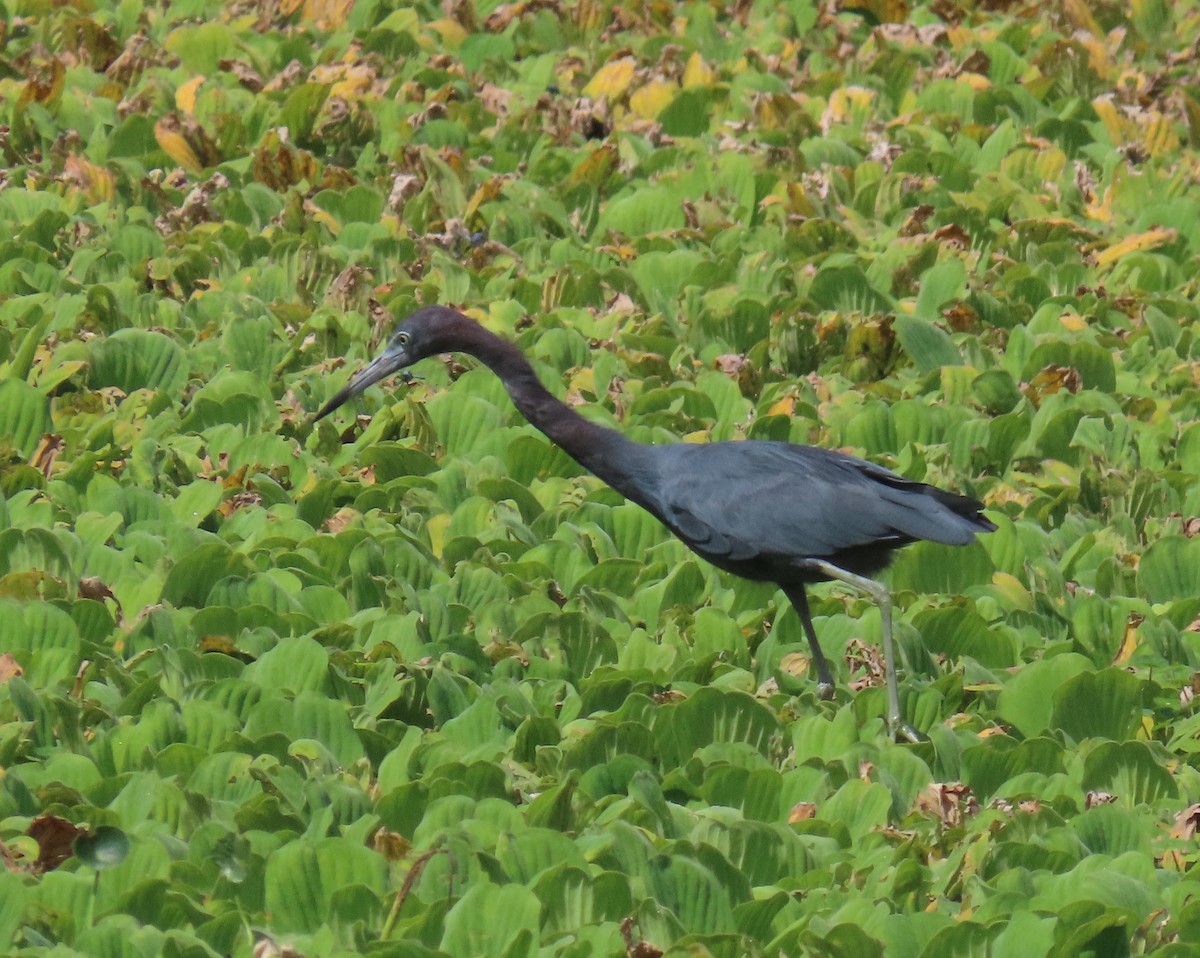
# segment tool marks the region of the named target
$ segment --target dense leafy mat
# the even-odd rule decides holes
[[[1024,4],[744,2],[373,2],[235,3],[0,2],[0,842],[0,947],[54,955],[344,954],[490,956],[659,954],[878,956],[1195,954],[1200,945],[1196,839],[1200,719],[1192,698],[1200,648],[1200,325],[1194,277],[1200,245],[1200,10],[1194,2]],[[415,386],[379,390],[314,429],[308,417],[370,353],[394,317],[431,301],[457,303],[521,343],[559,393],[645,442],[769,436],[844,448],[984,499],[1000,529],[967,550],[913,547],[894,566],[907,714],[930,742],[897,746],[884,734],[876,610],[836,587],[817,590],[817,625],[844,686],[832,704],[814,699],[800,626],[781,594],[721,577],[523,424],[487,370],[429,361]]]

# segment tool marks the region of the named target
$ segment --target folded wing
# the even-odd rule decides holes
[[[666,523],[701,554],[733,562],[750,561],[762,556],[833,558],[838,552],[871,546],[897,546],[920,539],[955,545],[966,544],[979,532],[995,528],[981,513],[981,503],[906,479],[864,460],[823,449],[773,442],[749,441],[703,445],[683,444],[662,448],[658,510]]]

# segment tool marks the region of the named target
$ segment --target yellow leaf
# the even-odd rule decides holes
[[[1062,314],[1059,319],[1060,323],[1070,332],[1083,332],[1087,327],[1087,323],[1085,319],[1077,313],[1069,311]]]
[[[156,139],[160,147],[172,160],[192,173],[200,173],[204,168],[204,164],[195,152],[177,125],[166,122],[164,118],[156,122],[154,129]]]
[[[907,17],[908,7],[904,0],[847,0],[835,6],[842,11],[847,12],[854,11],[869,15],[874,18],[876,23],[903,23]]]
[[[484,182],[475,192],[468,204],[463,215],[464,222],[471,224],[480,206],[487,202],[494,201],[500,197],[504,181],[500,176],[493,176]]]
[[[1157,111],[1152,111],[1145,117],[1142,132],[1147,151],[1154,157],[1170,156],[1178,151],[1180,144],[1179,138],[1174,126],[1167,118]]]
[[[374,71],[364,65],[355,65],[346,68],[344,72],[344,78],[331,86],[330,95],[349,100],[356,99],[369,92],[375,77]]]
[[[790,417],[794,414],[796,399],[792,396],[786,396],[770,406],[768,410],[767,414],[772,416],[779,415]]]
[[[572,392],[595,394],[595,375],[594,370],[589,367],[583,367],[576,370],[571,377],[569,387]]]
[[[464,27],[453,19],[445,18],[430,22],[429,26],[440,35],[446,47],[451,50],[457,50],[465,40],[468,35]]]
[[[425,522],[425,528],[429,536],[431,550],[436,557],[441,557],[451,516],[447,513],[442,513],[431,517]]]
[[[651,81],[633,93],[630,97],[629,104],[632,112],[646,119],[654,119],[671,103],[675,96],[677,87],[669,81],[655,79]]]
[[[1097,37],[1103,36],[1105,32],[1098,24],[1090,12],[1088,0],[1063,0],[1062,7],[1068,18],[1077,30],[1083,30]]]
[[[175,99],[177,108],[188,114],[194,114],[197,94],[200,86],[204,83],[205,79],[204,75],[198,75],[185,82],[176,90]]]
[[[56,103],[60,98],[65,82],[65,67],[63,62],[54,56],[46,65],[31,68],[32,75],[22,87],[17,101],[20,106],[33,102],[48,104]]]
[[[682,79],[682,87],[687,88],[701,86],[712,86],[718,78],[716,72],[710,68],[698,51],[692,53],[686,64]]]
[[[803,676],[808,670],[811,661],[810,657],[800,652],[790,652],[781,657],[778,664],[779,670],[793,677]]]
[[[302,4],[294,2],[289,4],[294,10],[302,6],[301,18],[323,30],[333,30],[344,26],[348,18],[350,10],[353,6],[353,0],[303,0]]]
[[[958,82],[967,85],[973,92],[977,93],[991,88],[992,84],[988,78],[978,73],[968,72],[958,76]]]
[[[600,146],[577,165],[568,176],[567,185],[571,187],[583,184],[588,184],[598,187],[606,181],[618,162],[618,149],[614,144],[608,143]]]
[[[830,96],[826,115],[835,122],[845,122],[852,114],[865,112],[875,97],[874,91],[861,87],[849,86],[835,89]]]
[[[115,177],[111,171],[90,162],[80,154],[71,153],[65,160],[62,178],[72,187],[81,191],[91,202],[96,203],[111,200],[115,194]]]
[[[1091,219],[1097,220],[1106,223],[1111,223],[1113,216],[1112,208],[1114,199],[1113,190],[1110,188],[1105,190],[1103,196],[1096,201],[1087,203],[1085,210],[1086,215]]]
[[[1111,93],[1096,98],[1092,101],[1093,109],[1102,121],[1110,140],[1117,146],[1125,145],[1135,138],[1137,134],[1136,125],[1119,111],[1114,102]]]
[[[633,80],[636,67],[636,62],[633,57],[623,57],[608,63],[597,72],[583,90],[584,95],[592,98],[607,97],[610,101],[618,99],[627,91]]]
[[[1138,634],[1138,628],[1144,620],[1143,616],[1133,612],[1128,618],[1119,649],[1112,662],[1113,665],[1121,665],[1129,661],[1141,643]]]
[[[1096,255],[1096,261],[1098,265],[1103,266],[1109,265],[1130,253],[1153,249],[1175,240],[1177,236],[1176,230],[1172,228],[1166,229],[1155,229],[1129,236],[1107,248]]]
[[[959,51],[969,46],[974,47],[979,44],[979,34],[977,26],[968,27],[960,24],[949,26],[946,31],[946,38],[952,50]]]
[[[316,222],[326,227],[332,235],[336,236],[340,234],[341,224],[328,212],[319,208],[313,207],[311,211],[312,219]]]
[[[1088,54],[1088,66],[1101,78],[1108,79],[1112,76],[1114,65],[1108,49],[1100,39],[1087,33],[1076,33],[1074,39],[1084,47]]]

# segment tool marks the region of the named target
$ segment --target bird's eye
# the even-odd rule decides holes
[[[396,344],[403,346],[408,344],[410,340],[410,333],[401,330],[396,336]]]

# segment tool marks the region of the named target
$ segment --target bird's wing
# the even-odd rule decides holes
[[[848,548],[925,538],[955,544],[971,541],[971,523],[931,493],[932,487],[910,481],[883,468],[849,456],[785,443],[747,441],[743,442],[663,447],[657,506],[668,526],[703,554],[739,562],[762,556],[826,557]],[[961,500],[949,493],[940,493],[946,500]]]

